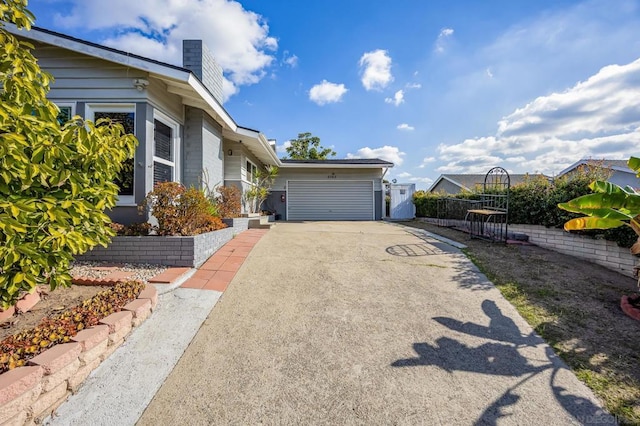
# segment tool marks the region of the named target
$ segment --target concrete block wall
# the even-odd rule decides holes
[[[233,238],[234,234],[234,228],[229,227],[221,230],[198,235],[191,237],[193,242],[193,258],[192,265],[183,265],[186,266],[192,266],[197,267],[202,264],[225,244]]]
[[[222,219],[223,223],[224,223],[229,227],[234,229],[234,234],[242,232],[248,229],[249,219],[248,217],[242,217],[238,218],[234,218]]]
[[[184,140],[183,160],[182,169],[182,183],[187,187],[192,186],[200,188],[203,170],[203,131],[204,117],[205,113],[200,109],[188,106],[185,109]]]
[[[212,191],[216,187],[224,183],[224,164],[225,156],[223,151],[222,132],[222,127],[209,116],[206,113],[203,117],[202,140],[202,158],[201,169],[205,171],[208,181],[207,183]]]
[[[628,248],[619,247],[615,242],[599,239],[595,239],[585,236],[573,234],[560,229],[534,225],[509,225],[509,231],[523,233],[529,236],[529,241],[539,246],[583,259],[588,260],[628,276],[633,276],[633,267],[638,263],[638,259],[630,253]]]
[[[222,127],[217,123],[201,109],[186,106],[185,113],[184,139],[183,166],[183,183],[186,187],[193,186],[199,188],[205,183],[212,189],[224,182],[224,158],[222,138]],[[202,181],[206,178],[206,183]]]
[[[194,236],[117,236],[113,238],[111,244],[106,248],[99,246],[75,259],[82,261],[102,261],[118,263],[140,263],[157,264],[178,267],[198,267],[203,263],[214,253],[225,244],[232,239],[234,235],[248,229],[248,218],[234,219],[234,226],[211,232]]]
[[[183,40],[183,66],[193,72],[200,80],[218,102],[222,105],[224,100],[223,95],[223,71],[221,66],[217,64],[213,56],[207,46],[200,40]]]

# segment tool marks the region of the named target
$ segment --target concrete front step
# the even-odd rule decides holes
[[[273,224],[253,224],[255,225],[249,224],[249,228],[252,229],[271,229],[272,226],[275,226],[275,224],[271,223]]]
[[[275,223],[269,221],[269,216],[261,216],[257,218],[250,218],[249,221],[248,225],[249,229],[270,229]]]

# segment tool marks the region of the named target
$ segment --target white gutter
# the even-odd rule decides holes
[[[238,133],[238,126],[232,118],[216,100],[194,74],[189,73],[188,80],[186,81],[211,108],[222,120],[227,127],[234,132]]]
[[[320,163],[290,163],[282,162],[282,168],[388,168],[386,169],[393,167],[393,165],[389,166],[380,164],[342,164]]]
[[[268,139],[260,132],[259,132],[241,127],[237,127],[234,131],[238,135],[254,139],[258,141],[263,149],[267,152],[273,163],[275,165],[282,168],[282,164],[276,153],[273,149],[269,143]]]

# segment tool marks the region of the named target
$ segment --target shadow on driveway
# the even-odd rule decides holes
[[[545,342],[533,332],[524,336],[512,319],[504,315],[494,301],[484,299],[481,308],[490,321],[488,326],[467,322],[462,322],[454,318],[444,317],[435,317],[431,319],[451,330],[491,341],[476,347],[469,346],[450,337],[441,337],[436,340],[434,345],[423,342],[412,344],[417,356],[413,358],[400,359],[392,363],[392,367],[436,366],[448,372],[460,371],[471,372],[487,375],[518,377],[523,378],[505,391],[487,407],[474,424],[481,425],[496,425],[499,419],[510,415],[504,408],[517,404],[523,397],[516,392],[525,382],[544,372],[551,371],[549,384],[554,396],[565,411],[581,424],[616,424],[616,420],[587,399],[570,393],[556,381],[559,371],[568,369],[550,347],[546,347],[546,363],[538,366],[532,365],[527,358],[520,354],[519,349],[525,347],[535,347]],[[532,417],[537,413],[531,413]]]

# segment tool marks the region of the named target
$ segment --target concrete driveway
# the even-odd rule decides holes
[[[381,222],[342,222],[334,223],[280,223],[259,242],[139,421],[140,425],[177,424],[401,424],[601,424],[614,419],[603,413],[598,402],[532,330],[484,276],[455,248],[407,228]]]

